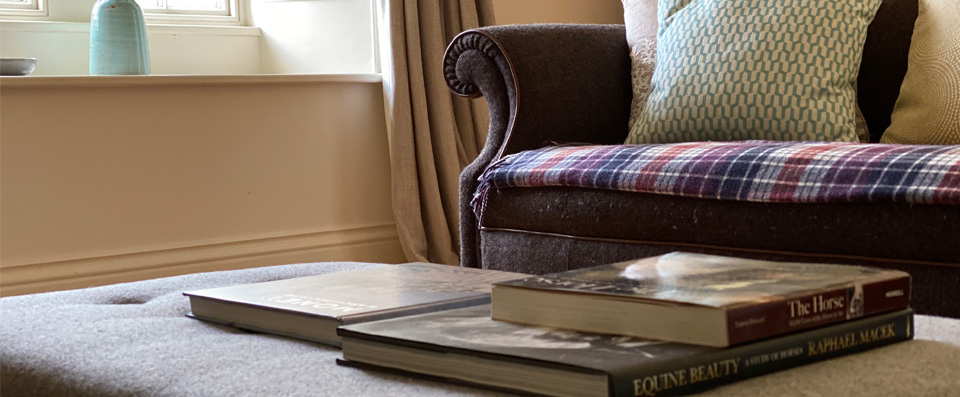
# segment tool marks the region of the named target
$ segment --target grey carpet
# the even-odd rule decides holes
[[[333,348],[284,338],[250,333],[186,318],[190,305],[183,291],[311,275],[363,268],[378,265],[354,263],[322,263],[279,266],[227,272],[206,273],[70,291],[2,298],[0,302],[0,392],[5,396],[342,396],[392,395],[437,396],[460,395],[495,395],[482,390],[341,367],[333,362],[341,353]],[[960,320],[918,316],[916,323],[918,340],[732,384],[707,393],[712,396],[773,395],[779,396],[886,395],[918,395],[937,396],[960,395]]]

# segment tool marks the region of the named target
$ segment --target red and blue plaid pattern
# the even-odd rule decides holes
[[[491,165],[481,177],[481,184],[474,202],[475,211],[482,214],[487,190],[492,188],[566,186],[664,194],[688,197],[783,203],[891,202],[960,205],[960,146],[933,146],[802,142],[744,141],[740,142],[699,142],[672,144],[591,146],[556,146],[510,155]]]

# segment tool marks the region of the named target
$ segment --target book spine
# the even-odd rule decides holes
[[[668,368],[659,368],[655,373],[641,367],[619,373],[611,374],[613,396],[654,397],[688,394],[731,382],[870,349],[913,338],[913,311],[907,309],[848,323],[755,343],[721,350],[715,353],[683,361]]]
[[[729,310],[727,316],[728,339],[730,345],[734,345],[811,328],[904,308],[910,304],[910,278],[907,276],[894,279],[830,290],[813,292],[805,295]]]
[[[474,296],[469,296],[463,298],[432,302],[369,313],[363,313],[356,315],[342,316],[341,319],[343,325],[382,320],[448,310],[488,304],[492,301],[490,293],[478,293]]]

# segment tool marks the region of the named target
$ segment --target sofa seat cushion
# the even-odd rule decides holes
[[[915,273],[919,268],[931,269],[930,279],[960,284],[960,245],[955,243],[960,232],[960,147],[847,144],[745,142],[626,146],[550,147],[508,156],[485,172],[473,204],[485,237],[498,233],[544,237],[561,245],[544,249],[560,256],[541,259],[541,265],[569,257],[574,269],[591,264],[580,259],[594,257],[599,261],[623,260],[658,247],[734,255],[764,254],[815,262],[852,263],[896,268]],[[519,254],[491,255],[484,239],[481,257],[484,266]],[[558,247],[599,245],[606,247],[591,253],[578,253]],[[604,254],[622,252],[624,257],[608,257]],[[498,244],[502,247],[518,247],[522,244]],[[512,263],[525,271],[541,272]],[[628,247],[645,247],[641,252]]]
[[[488,190],[513,187],[578,187],[698,198],[773,203],[837,203],[878,202],[920,204],[960,205],[960,146],[881,145],[876,144],[801,142],[744,141],[740,142],[697,142],[673,144],[584,146],[552,146],[507,156],[491,165],[484,173],[473,204],[478,217],[482,219]]]

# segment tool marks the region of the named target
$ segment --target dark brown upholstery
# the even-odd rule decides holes
[[[482,267],[542,274],[655,255],[678,250],[763,259],[864,265],[898,269],[912,273],[914,284],[914,307],[922,313],[960,317],[960,299],[956,290],[960,282],[960,207],[950,206],[867,203],[863,204],[789,204],[728,201],[581,188],[513,188],[490,191],[482,227]]]
[[[760,258],[873,265],[908,270],[914,277],[914,307],[921,313],[960,317],[960,299],[954,290],[960,283],[960,207],[889,204],[769,204],[688,198],[576,188],[520,188],[491,191],[482,223],[477,220],[470,205],[480,175],[491,162],[505,155],[556,143],[620,144],[626,136],[631,97],[629,54],[623,25],[531,25],[490,27],[466,32],[455,38],[444,60],[446,77],[453,91],[464,96],[484,95],[491,108],[491,130],[482,155],[461,174],[461,265],[541,274],[664,253],[676,249]],[[906,60],[917,10],[917,0],[885,0],[869,30],[858,82],[859,103],[871,130],[871,139],[877,142],[888,124],[906,69]]]
[[[877,203],[800,204],[748,202],[680,197],[666,195],[582,188],[513,188],[489,191],[482,228],[519,230],[596,239],[679,245],[716,245],[736,249],[787,252],[824,258],[856,257],[865,262],[887,263],[896,261],[957,267],[960,272],[960,208],[944,205],[920,205]]]
[[[556,141],[607,144],[621,143],[626,137],[632,91],[630,84],[630,63],[623,25],[547,25],[494,26],[465,32],[453,40],[444,59],[444,70],[448,84],[457,95],[472,97],[482,94],[489,104],[491,121],[486,144],[477,159],[462,172],[460,180],[460,199],[461,263],[475,268],[479,260],[477,222],[469,208],[469,202],[477,186],[477,179],[490,162],[506,154],[537,148]]]
[[[864,264],[907,271],[911,274],[913,287],[911,304],[917,312],[955,318],[960,317],[960,302],[958,288],[960,284],[960,268],[953,266],[919,265],[902,262],[866,262],[857,258],[810,256],[785,253],[744,250],[730,247],[659,244],[648,242],[635,242],[609,241],[538,234],[525,231],[485,230],[481,233],[483,244],[483,268],[533,273],[549,273],[663,254],[674,251],[682,251],[770,260],[846,264]]]
[[[858,104],[867,122],[872,142],[879,142],[881,136],[891,122],[890,116],[899,93],[907,68],[908,53],[911,41],[915,21],[918,14],[918,0],[884,0],[874,20],[869,27],[858,80]]]

